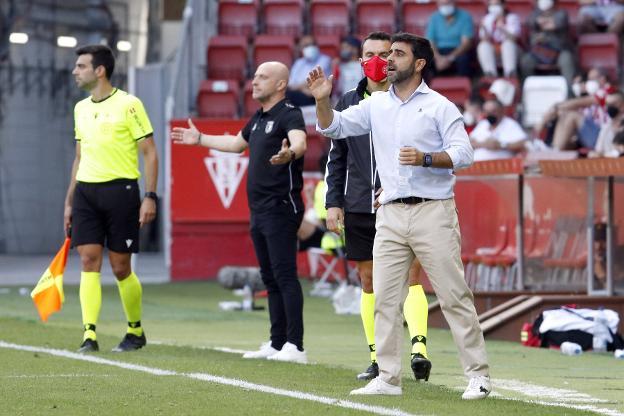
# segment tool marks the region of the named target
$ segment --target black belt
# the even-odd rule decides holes
[[[388,202],[389,203],[397,203],[410,204],[412,205],[417,204],[428,201],[432,201],[432,199],[417,197],[412,196],[410,197],[398,198]]]

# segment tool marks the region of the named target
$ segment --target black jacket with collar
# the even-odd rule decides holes
[[[374,155],[372,138],[371,134],[361,136],[349,137],[345,139],[331,139],[331,147],[328,157],[325,180],[327,185],[325,208],[336,207],[343,208],[345,212],[360,213],[374,213],[375,192],[380,186]],[[336,105],[335,110],[341,111],[359,103],[365,96],[367,84],[367,78],[363,78],[356,88],[345,93]]]

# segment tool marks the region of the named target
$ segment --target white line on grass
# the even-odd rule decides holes
[[[264,385],[252,383],[241,380],[216,376],[204,373],[184,373],[101,358],[90,355],[85,355],[64,350],[8,343],[0,340],[0,348],[4,348],[22,351],[45,353],[55,356],[117,367],[129,370],[139,371],[158,376],[180,376],[213,383],[237,387],[244,389],[315,402],[338,407],[362,411],[385,416],[416,416],[397,409],[388,408],[332,398],[299,391],[282,389]]]

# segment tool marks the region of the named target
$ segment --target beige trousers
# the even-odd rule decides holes
[[[376,233],[373,252],[373,287],[375,295],[375,339],[381,380],[400,386],[402,347],[404,341],[402,307],[408,292],[408,269],[416,255],[432,284],[459,351],[459,359],[466,376],[490,375],[483,335],[474,306],[472,294],[465,281],[460,252],[460,231],[454,199],[426,201],[415,205],[396,203],[381,205],[376,216]]]

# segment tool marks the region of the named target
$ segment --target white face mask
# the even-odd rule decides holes
[[[438,10],[442,16],[447,17],[453,14],[455,10],[455,6],[453,5],[441,5]]]
[[[503,14],[503,6],[499,4],[493,4],[488,6],[488,12],[493,15],[497,17]]]
[[[475,124],[475,118],[473,114],[467,111],[466,110],[463,114],[463,118],[465,125],[471,126]]]
[[[554,5],[554,1],[552,0],[538,0],[537,5],[538,8],[542,11],[546,11],[551,9]]]
[[[305,59],[309,61],[316,61],[320,53],[320,52],[319,48],[315,45],[310,45],[305,47],[304,47],[302,51],[302,54]]]
[[[598,81],[594,80],[587,80],[585,84],[585,88],[586,92],[590,95],[594,95],[600,88]]]
[[[582,93],[582,87],[580,83],[574,83],[571,88],[573,93],[575,97],[580,97]]]

